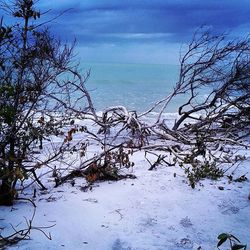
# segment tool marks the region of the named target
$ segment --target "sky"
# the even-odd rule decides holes
[[[63,15],[59,17],[50,24],[52,31],[64,41],[70,41],[77,40],[77,50],[83,59],[87,61],[102,62],[154,63],[164,63],[177,64],[178,62],[181,46],[189,41],[192,37],[193,32],[202,25],[206,25],[215,32],[229,32],[241,36],[245,36],[249,32],[250,24],[250,0],[49,0],[39,0],[38,7],[41,12],[51,10],[46,14],[47,18],[54,17],[66,11]]]

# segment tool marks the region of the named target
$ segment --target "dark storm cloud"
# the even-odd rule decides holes
[[[59,35],[68,39],[74,35],[80,43],[112,43],[160,42],[184,42],[195,29],[202,25],[210,26],[216,31],[223,32],[230,31],[239,27],[250,25],[250,2],[245,0],[238,1],[232,0],[208,1],[194,0],[190,1],[184,0],[165,0],[125,1],[111,0],[107,1],[89,0],[82,1],[78,0],[72,1],[73,0],[63,1],[56,0],[41,7],[52,8],[51,15],[55,15],[67,9],[69,10],[62,17],[57,20],[57,24],[55,30]],[[156,34],[155,39],[152,34]],[[134,36],[130,34],[139,34]],[[166,34],[161,36],[160,34]]]
[[[188,42],[191,38],[194,31],[199,27],[203,25],[210,27],[212,31],[222,33],[231,31],[233,35],[244,36],[249,33],[250,21],[250,0],[52,0],[48,1],[44,0],[39,0],[38,7],[42,12],[51,9],[44,17],[49,19],[59,15],[59,17],[49,24],[53,34],[60,37],[63,41],[71,41],[76,37],[79,53],[86,56],[87,60],[102,61],[119,61],[121,60],[135,62],[135,61],[144,62],[177,62],[181,44]],[[65,13],[60,16],[63,11]]]

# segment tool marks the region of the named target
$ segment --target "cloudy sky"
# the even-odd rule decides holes
[[[212,28],[216,32],[232,32],[233,34],[246,36],[250,29],[250,0],[49,0],[40,0],[39,5],[40,12],[51,9],[47,16],[56,16],[66,10],[68,11],[50,24],[53,32],[64,40],[71,41],[76,37],[77,43],[77,48],[82,57],[87,61],[106,62],[127,62],[134,63],[138,62],[153,63],[178,63],[180,46],[190,39],[195,29],[202,25],[206,25]]]

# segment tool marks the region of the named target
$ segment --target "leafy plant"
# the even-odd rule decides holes
[[[1,1],[0,8],[13,17],[6,19],[12,21],[11,27],[6,27],[1,18],[0,23],[0,139],[0,205],[12,205],[17,193],[17,184],[22,183],[27,177],[36,181],[41,188],[45,188],[41,183],[35,172],[41,167],[59,159],[65,151],[69,150],[68,144],[72,139],[73,130],[68,132],[66,140],[56,147],[51,144],[47,147],[49,151],[46,157],[41,156],[45,141],[49,142],[51,136],[59,136],[66,132],[61,128],[67,125],[67,119],[89,111],[92,106],[86,99],[88,95],[84,85],[89,74],[82,76],[77,72],[78,68],[73,62],[73,46],[63,45],[59,40],[52,36],[47,28],[41,28],[41,24],[35,25],[36,20],[40,18],[40,12],[36,11],[36,1],[28,0],[16,0],[14,1]],[[82,105],[82,101],[88,105],[85,109]],[[80,97],[72,100],[72,95]],[[63,80],[66,74],[67,81]]]
[[[208,178],[214,180],[215,180],[223,176],[224,173],[223,170],[218,167],[215,162],[211,162],[207,161],[202,164],[196,163],[197,164],[193,163],[192,162],[191,167],[185,168],[185,172],[189,181],[191,187],[194,188],[197,182],[201,180],[202,179]]]
[[[247,245],[243,244],[241,244],[240,240],[233,235],[231,234],[225,233],[221,233],[218,237],[219,243],[218,241],[217,247],[219,250],[219,247],[227,241],[229,242],[230,248],[232,250],[238,250],[242,249],[245,250],[247,249]]]

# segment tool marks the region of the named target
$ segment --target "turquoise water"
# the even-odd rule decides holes
[[[136,110],[140,112],[144,111],[151,107],[155,102],[170,94],[177,80],[178,72],[178,66],[174,65],[138,64],[119,64],[89,63],[84,65],[84,70],[91,69],[91,75],[86,85],[90,93],[95,106],[96,110],[102,110],[109,106],[122,105],[126,106],[130,110]],[[177,101],[170,104],[166,112],[176,112],[177,108],[180,103]]]

